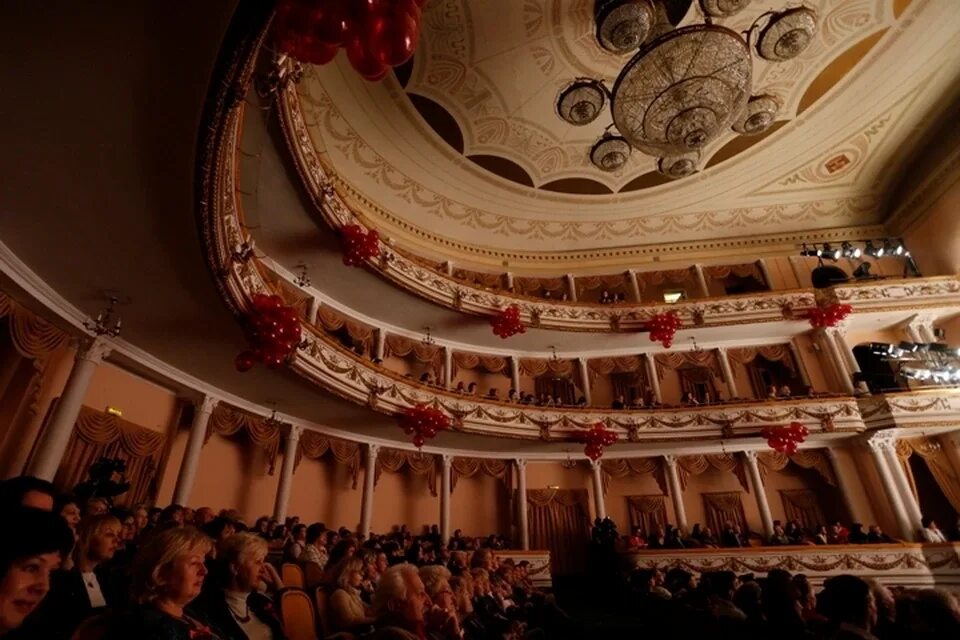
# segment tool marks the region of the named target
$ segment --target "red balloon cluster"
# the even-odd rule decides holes
[[[238,354],[235,360],[236,369],[241,372],[249,371],[258,361],[272,368],[280,367],[291,353],[295,350],[301,339],[301,327],[296,311],[291,307],[284,305],[281,296],[257,294],[252,299],[252,310],[245,318],[244,331],[251,348]]]
[[[817,307],[809,312],[809,322],[813,328],[835,327],[847,317],[852,311],[852,306],[848,304],[835,303],[824,307]]]
[[[366,231],[358,225],[347,225],[342,228],[342,241],[343,261],[344,265],[359,267],[369,259],[375,258],[380,255],[379,233],[374,229]]]
[[[399,424],[406,434],[413,435],[412,442],[417,448],[422,447],[426,439],[436,436],[439,431],[448,429],[450,425],[450,418],[437,408],[421,403],[407,409],[398,418]]]
[[[491,324],[493,333],[503,339],[519,334],[525,333],[526,328],[520,318],[520,308],[516,305],[512,305],[499,311],[497,315],[491,318]]]
[[[777,452],[792,455],[796,452],[799,444],[805,441],[806,437],[810,432],[801,422],[793,422],[785,426],[780,426],[766,427],[761,431],[761,435],[767,440],[769,446]]]
[[[615,444],[619,438],[618,434],[606,428],[603,422],[597,422],[587,431],[578,434],[578,439],[585,443],[585,455],[592,460],[595,461],[602,457],[604,448]]]
[[[412,57],[420,34],[421,8],[427,0],[279,0],[273,23],[274,35],[278,49],[304,62],[320,65],[330,62],[341,47],[345,49],[348,59],[355,70],[368,80],[377,81],[383,78],[390,67],[403,64]]]
[[[682,321],[676,312],[670,311],[656,314],[646,323],[646,327],[649,331],[651,340],[659,342],[666,348],[671,348],[676,331],[682,327]]]

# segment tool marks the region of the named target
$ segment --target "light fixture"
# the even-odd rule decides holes
[[[903,242],[898,239],[888,239],[884,241],[884,249],[885,253],[897,256],[903,256],[905,249]]]
[[[561,461],[561,465],[565,470],[570,470],[574,469],[577,465],[576,461],[572,460],[569,450],[566,450],[567,455],[565,460]]]
[[[872,267],[871,262],[861,262],[857,267],[852,274],[854,278],[858,280],[869,279],[873,277],[870,271]]]
[[[274,408],[271,413],[268,417],[264,418],[264,426],[273,428],[277,428],[282,427],[284,423],[278,418],[276,408]]]
[[[685,293],[683,290],[677,290],[673,291],[665,291],[663,294],[663,298],[665,303],[672,304],[676,303],[684,299]]]
[[[432,337],[431,332],[431,327],[428,325],[423,327],[425,332],[424,336],[421,340],[422,344],[427,345],[436,345],[436,340]]]
[[[559,360],[559,356],[558,356],[556,347],[552,345],[551,345],[547,347],[551,350],[551,355],[550,360],[554,362],[558,362]]]
[[[839,260],[842,254],[842,249],[838,248],[832,247],[830,243],[825,243],[823,246],[823,256],[831,260],[835,261]]]
[[[872,240],[867,240],[865,243],[864,253],[868,256],[875,258],[880,258],[884,253],[884,249],[882,245],[875,245]]]
[[[121,333],[122,319],[116,313],[115,307],[119,301],[117,297],[111,295],[108,307],[100,311],[95,320],[88,319],[83,322],[85,328],[97,336],[103,336],[116,337]]]
[[[782,106],[781,98],[765,92],[751,96],[753,89],[754,51],[763,59],[778,62],[791,59],[803,51],[816,33],[816,12],[806,7],[763,13],[745,34],[711,22],[734,15],[748,4],[749,0],[699,0],[706,22],[677,28],[682,12],[675,10],[680,3],[655,3],[651,0],[597,0],[594,5],[598,41],[605,50],[621,54],[640,48],[622,68],[609,91],[600,79],[578,78],[562,89],[557,104],[557,113],[569,124],[580,125],[594,121],[607,103],[618,135],[611,137],[620,148],[600,155],[598,149],[611,150],[611,143],[602,138],[591,151],[591,161],[603,171],[617,170],[626,163],[626,147],[657,158],[659,171],[674,180],[698,172],[701,150],[731,129],[743,135],[756,135],[770,128]]]
[[[841,246],[842,252],[842,256],[846,258],[855,259],[859,259],[862,254],[862,250],[858,247],[853,245],[848,241],[844,241]]]
[[[703,350],[697,343],[695,336],[691,336],[690,339],[692,341],[692,345],[691,352],[695,353],[699,353],[703,352]]]
[[[630,156],[631,148],[625,139],[621,136],[605,133],[595,144],[592,149],[590,155],[591,162],[602,171],[613,172],[619,170],[626,164]]]
[[[307,274],[307,270],[308,268],[306,264],[301,263],[297,265],[299,271],[298,275],[294,279],[294,284],[302,288],[306,288],[311,285],[311,281]]]

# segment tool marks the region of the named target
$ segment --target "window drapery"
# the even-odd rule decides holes
[[[548,373],[563,377],[571,376],[574,370],[574,364],[572,360],[555,359],[519,358],[519,369],[521,374],[536,378],[544,375]]]
[[[455,268],[452,272],[452,278],[468,283],[491,289],[500,289],[503,284],[503,275],[499,273],[491,273],[481,272],[459,268]]]
[[[784,508],[785,520],[794,520],[809,531],[814,532],[819,525],[826,523],[817,493],[810,489],[801,489],[785,490],[781,489],[780,493]]]
[[[628,509],[629,513],[631,533],[635,527],[639,527],[641,536],[649,536],[659,527],[663,527],[667,521],[665,495],[651,494],[649,495],[627,496]]]
[[[490,356],[472,353],[454,351],[451,356],[453,365],[452,374],[454,377],[459,369],[471,370],[480,369],[489,373],[500,373],[509,370],[509,362],[506,357],[498,356]]]
[[[707,368],[715,377],[722,377],[716,351],[711,349],[708,350],[660,353],[653,356],[657,366],[658,375],[662,378],[664,369],[675,370],[685,366],[691,366]]]
[[[644,288],[647,284],[655,286],[660,285],[668,282],[674,284],[678,284],[690,280],[693,272],[693,267],[681,269],[656,271],[639,272],[636,274],[639,287]]]
[[[836,479],[829,458],[821,450],[811,449],[807,450],[801,450],[790,456],[780,452],[770,451],[760,452],[757,457],[758,467],[762,479],[766,481],[767,471],[779,471],[785,468],[788,463],[792,462],[803,468],[815,470],[828,484],[836,486]]]
[[[374,339],[374,329],[347,318],[332,308],[325,306],[321,306],[317,312],[316,323],[329,332],[334,332],[344,329],[349,337],[357,343],[361,343],[368,352],[370,350]]]
[[[742,503],[742,496],[741,492],[702,493],[707,523],[718,537],[723,532],[727,524],[739,526],[740,530],[746,535],[748,531],[745,515]]]
[[[682,456],[677,457],[679,480],[682,488],[686,489],[687,483],[690,476],[698,475],[712,468],[722,471],[734,473],[742,487],[749,493],[749,488],[743,463],[739,456],[731,453],[723,454],[702,454]]]
[[[438,496],[436,482],[437,473],[435,456],[421,453],[387,448],[381,448],[377,456],[374,475],[374,484],[378,483],[381,475],[384,470],[396,473],[401,471],[404,466],[408,467],[414,474],[426,476],[428,487],[432,496]]]
[[[315,431],[306,430],[301,435],[298,442],[294,470],[299,465],[302,458],[320,459],[329,453],[336,462],[347,466],[352,478],[352,488],[356,490],[358,483],[358,477],[360,465],[360,447],[359,443],[342,440],[324,435]]]
[[[522,294],[535,296],[543,292],[550,292],[553,297],[557,297],[565,291],[566,287],[566,282],[564,278],[515,277],[513,281],[515,291]]]
[[[527,490],[527,501],[530,543],[532,548],[550,550],[552,567],[554,575],[566,575],[582,573],[586,563],[586,549],[588,544],[590,528],[587,491],[582,489],[575,490],[543,489],[545,490]]]
[[[406,338],[401,336],[393,335],[387,335],[385,339],[385,356],[394,355],[400,357],[405,357],[411,354],[419,362],[433,365],[437,367],[442,365],[442,351],[439,346],[432,344],[426,344],[421,341]]]
[[[58,488],[66,492],[71,492],[77,484],[86,480],[90,466],[102,457],[119,458],[127,462],[126,476],[130,484],[130,490],[118,497],[117,504],[132,505],[149,501],[156,493],[159,478],[157,473],[166,442],[166,435],[85,406],[80,411],[64,455],[56,474],[54,482]]]
[[[703,267],[705,278],[723,280],[733,275],[740,278],[745,278],[752,277],[760,282],[764,282],[762,274],[757,263],[749,263],[729,265],[712,265]]]
[[[472,477],[480,473],[507,481],[509,476],[509,467],[506,461],[494,459],[479,458],[453,457],[451,465],[451,492],[455,489],[458,478],[463,477]]]
[[[591,373],[598,375],[610,375],[616,373],[629,373],[642,372],[644,369],[643,361],[641,356],[621,356],[619,357],[594,358],[588,361],[588,366]]]
[[[267,453],[269,464],[268,474],[273,475],[280,444],[281,434],[280,425],[272,422],[261,416],[251,415],[224,404],[219,404],[213,411],[209,420],[205,437],[205,443],[214,433],[228,438],[242,431],[246,433],[252,443],[264,449]]]
[[[909,463],[910,457],[915,453],[923,459],[939,488],[955,511],[960,512],[960,481],[953,470],[946,453],[938,442],[925,437],[898,440],[896,444],[896,452],[915,498],[918,498],[914,475]]]
[[[665,472],[661,458],[629,458],[627,459],[617,459],[601,460],[601,467],[604,493],[606,492],[610,478],[623,478],[636,475],[652,474],[662,493],[667,494],[667,486]]]

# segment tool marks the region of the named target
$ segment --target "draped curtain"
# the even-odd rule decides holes
[[[572,360],[555,359],[519,358],[519,371],[523,375],[536,378],[544,375],[548,373],[562,377],[567,377],[572,375],[574,370],[574,364]]]
[[[664,369],[676,370],[686,366],[693,366],[706,368],[716,377],[722,376],[716,351],[712,349],[706,350],[660,353],[654,356],[659,376],[662,378]]]
[[[742,502],[742,494],[738,492],[719,492],[715,493],[702,493],[707,523],[718,537],[728,524],[737,525],[744,534],[748,533],[748,529]]]
[[[689,477],[701,474],[711,468],[725,472],[732,472],[737,478],[741,486],[748,492],[749,488],[743,463],[739,456],[731,453],[723,454],[702,454],[682,456],[677,457],[679,479],[682,489],[686,488]]]
[[[587,293],[599,290],[606,290],[611,293],[626,293],[628,286],[627,276],[624,272],[623,274],[618,274],[595,276],[577,276],[575,282],[578,293],[578,298],[585,298]]]
[[[652,474],[662,493],[667,494],[667,486],[665,472],[661,458],[629,458],[627,459],[613,459],[601,461],[603,488],[606,493],[610,478],[623,478],[636,475]]]
[[[637,272],[638,285],[642,288],[649,284],[654,286],[661,285],[668,282],[675,284],[683,283],[689,280],[692,274],[692,267],[682,269],[659,271]]]
[[[367,352],[371,351],[374,338],[374,329],[345,317],[337,311],[327,306],[321,306],[317,312],[316,323],[329,332],[336,332],[343,329],[354,342],[362,345]]]
[[[522,294],[534,296],[541,296],[548,291],[551,298],[560,298],[566,289],[566,282],[564,278],[515,277],[513,282],[515,291]]]
[[[81,410],[54,480],[57,487],[66,492],[71,492],[77,484],[86,480],[90,466],[102,457],[119,458],[127,462],[126,476],[130,484],[130,490],[118,498],[118,503],[129,506],[149,501],[156,493],[159,478],[157,473],[166,442],[166,436],[161,433],[139,426],[112,415],[84,406]]]
[[[439,377],[443,362],[442,349],[434,344],[426,344],[421,341],[395,335],[387,335],[385,339],[385,356],[395,355],[402,358],[412,355],[417,362],[431,365],[435,374]]]
[[[915,480],[909,462],[910,457],[915,453],[923,459],[938,486],[955,511],[960,512],[960,481],[953,470],[946,453],[938,442],[925,437],[918,438],[897,440],[896,451],[915,498],[918,498]]]
[[[320,459],[329,453],[336,463],[347,465],[352,479],[352,488],[356,490],[358,483],[358,477],[360,465],[360,447],[359,443],[342,440],[324,435],[315,431],[306,430],[301,435],[297,445],[294,470],[300,463],[302,458]]]
[[[551,561],[554,575],[566,575],[582,573],[585,568],[586,554],[590,528],[587,490],[575,490],[543,489],[545,490],[527,490],[528,519],[531,547],[537,549],[549,549],[551,553]]]
[[[779,452],[771,451],[760,452],[757,457],[759,473],[764,481],[769,471],[779,471],[784,469],[790,461],[803,468],[814,469],[829,485],[836,486],[836,480],[832,466],[827,456],[820,449],[799,450],[791,456]]]
[[[792,370],[796,370],[796,365],[792,351],[787,343],[780,345],[769,345],[754,347],[747,347],[731,348],[727,350],[728,359],[732,362],[737,362],[745,365],[751,363],[758,357],[762,357],[772,362],[777,361],[781,362],[787,367]]]
[[[500,356],[490,356],[473,353],[461,352],[454,351],[451,356],[453,365],[452,370],[452,374],[454,377],[459,369],[470,370],[479,369],[489,373],[497,373],[506,372],[509,376],[509,363],[508,358]]]
[[[436,478],[437,474],[435,457],[433,455],[394,449],[384,448],[379,451],[377,456],[374,477],[374,484],[378,483],[381,475],[384,470],[395,473],[400,472],[406,465],[414,474],[426,476],[428,487],[432,496],[437,496]]]
[[[715,382],[714,377],[709,369],[701,366],[684,366],[677,370],[678,376],[680,381],[681,395],[688,394],[697,399],[701,403],[718,400],[719,396]]]
[[[647,536],[654,532],[657,528],[665,525],[667,521],[665,495],[652,494],[651,495],[627,496],[631,533],[634,528],[639,527],[641,536]]]
[[[568,378],[559,378],[548,375],[535,378],[535,394],[539,398],[545,394],[555,399],[559,398],[560,402],[564,405],[574,405],[577,399],[576,394],[576,388],[572,380]]]
[[[711,279],[724,280],[732,275],[741,278],[746,278],[751,277],[762,283],[764,282],[761,272],[757,263],[751,263],[730,265],[713,265],[703,267],[703,271],[706,278]]]
[[[452,273],[453,278],[472,284],[491,289],[501,289],[504,275],[497,273],[489,273],[481,272],[459,268],[455,268]]]
[[[458,478],[463,477],[472,477],[479,474],[483,474],[497,478],[506,482],[509,477],[509,467],[506,461],[502,460],[482,458],[474,458],[454,457],[451,466],[451,492],[455,488]]]
[[[826,523],[817,493],[810,489],[796,489],[792,490],[780,490],[786,520],[795,520],[804,528],[812,532],[820,525]]]
[[[260,416],[252,415],[220,403],[214,410],[209,419],[205,442],[214,434],[230,437],[242,432],[246,433],[252,443],[266,451],[269,463],[268,474],[273,475],[280,444],[281,434],[280,424]]]

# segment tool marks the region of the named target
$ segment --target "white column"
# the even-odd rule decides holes
[[[837,487],[841,495],[847,514],[851,521],[856,522],[862,522],[860,515],[855,511],[849,480],[844,472],[837,452],[834,447],[824,447],[828,457],[837,482]]]
[[[884,448],[884,453],[896,486],[899,492],[911,526],[911,532],[917,532],[921,527],[922,514],[916,497],[908,481],[904,470],[895,448],[895,441],[891,441],[890,445]]]
[[[286,517],[292,482],[298,442],[303,428],[292,424],[285,439],[285,446],[273,517],[276,521],[283,523]]]
[[[386,331],[382,328],[377,328],[375,331],[375,338],[374,359],[378,361],[378,362],[383,360],[385,355],[386,335]]]
[[[447,346],[442,347],[443,351],[444,364],[443,371],[443,384],[444,388],[450,390],[452,383],[452,367],[453,363],[452,356],[452,348]]]
[[[316,322],[317,315],[321,306],[321,300],[313,295],[310,299],[307,315],[307,322],[312,323]]]
[[[449,277],[453,275],[454,266],[452,261],[444,261],[443,266],[445,275]]]
[[[512,291],[514,290],[514,277],[512,272],[505,272],[505,283],[507,290]]]
[[[452,456],[448,455],[441,455],[441,485],[440,508],[440,526],[443,543],[448,543],[451,536],[450,523],[451,476]]]
[[[577,358],[577,360],[583,393],[586,400],[586,406],[592,406],[592,396],[589,376],[589,372],[586,359],[582,358]]]
[[[773,522],[767,498],[758,465],[756,451],[744,451],[743,454],[746,462],[756,498],[764,530],[765,544],[768,543],[773,534]]]
[[[628,279],[628,283],[634,302],[639,303],[642,301],[641,290],[640,290],[638,278],[635,270],[630,269],[626,272]]]
[[[574,275],[569,273],[565,275],[568,297],[569,300],[575,302],[578,300],[575,279]]]
[[[811,387],[811,383],[808,371],[807,371],[806,366],[799,349],[794,340],[792,338],[789,343],[788,343],[800,376],[801,380],[805,387]]]
[[[850,395],[855,394],[855,389],[853,385],[851,377],[847,371],[845,364],[836,343],[827,332],[822,329],[817,329],[820,344],[826,349],[828,359],[844,392]]]
[[[912,320],[904,328],[908,341],[915,343],[923,343],[924,341],[921,335],[919,330],[919,326]]]
[[[883,451],[890,438],[882,434],[877,434],[867,439],[867,443],[872,455],[885,492],[889,501],[897,524],[899,537],[907,541],[914,541],[916,535],[912,527],[899,492]]]
[[[683,495],[678,473],[676,456],[667,454],[663,457],[666,467],[668,484],[674,509],[676,520],[676,525],[685,532],[687,532],[687,519],[685,509],[683,502]]]
[[[99,337],[78,348],[73,366],[49,423],[43,431],[34,456],[29,467],[29,474],[52,482],[64,454],[94,373],[99,365],[110,351],[110,347],[103,338]]]
[[[728,392],[728,399],[738,398],[739,395],[735,380],[726,350],[723,348],[717,348],[717,356]]]
[[[362,500],[360,530],[365,540],[369,539],[371,528],[375,483],[374,484],[376,464],[379,446],[375,444],[366,444],[366,461]]]
[[[764,258],[759,258],[757,261],[758,268],[764,281],[764,283],[768,290],[773,290],[772,282],[769,270],[766,262]]]
[[[606,518],[605,499],[602,480],[602,470],[600,460],[590,461],[592,472],[594,497],[596,512],[596,517],[602,519]]]
[[[833,338],[843,359],[847,369],[851,376],[861,373],[861,369],[852,348],[847,341],[845,335],[845,331],[841,329],[833,329],[828,331],[828,334],[832,333]],[[864,381],[859,381],[855,386],[857,390],[868,393],[869,389]]]
[[[522,550],[529,550],[529,531],[528,518],[526,468],[527,461],[524,459],[515,459],[514,462],[516,467],[518,491],[517,508],[517,517],[520,540]]]
[[[700,292],[700,297],[709,297],[709,288],[702,265],[700,263],[693,265],[694,269],[696,282]]]
[[[921,337],[923,342],[932,343],[938,342],[937,340],[932,323],[924,323],[919,326],[919,333]]]
[[[662,394],[659,381],[657,369],[653,354],[648,353],[643,354],[647,372],[647,375],[655,400],[658,404],[662,404],[663,402]]]
[[[509,356],[510,372],[512,387],[516,390],[519,398],[520,390],[520,380],[519,361],[516,356]]]
[[[196,407],[186,447],[179,471],[172,500],[173,504],[187,506],[196,475],[205,438],[209,419],[218,402],[217,398],[207,395],[202,400]]]

